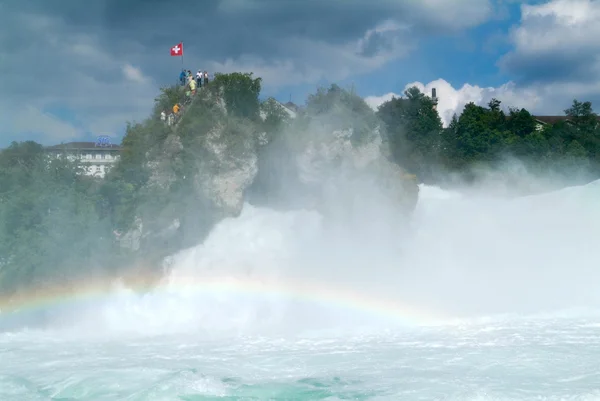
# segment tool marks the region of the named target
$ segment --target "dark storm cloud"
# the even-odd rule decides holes
[[[147,114],[158,85],[173,84],[181,59],[168,56],[170,47],[184,40],[186,68],[202,68],[211,71],[250,70],[265,78],[265,84],[280,85],[316,82],[323,78],[343,79],[349,75],[369,72],[402,55],[415,45],[419,35],[458,30],[479,24],[488,18],[490,11],[488,0],[425,1],[375,0],[182,0],[176,1],[154,0],[0,0],[0,136],[8,130],[27,132],[27,123],[39,115],[59,138],[69,122],[57,120],[46,111],[58,107],[72,110],[74,120],[81,121],[87,131],[107,131],[123,125],[126,120],[139,120]],[[28,105],[28,114],[17,117],[21,105]],[[383,23],[388,23],[387,29],[372,31]]]
[[[596,77],[597,73],[596,55],[584,50],[570,49],[570,51],[561,52],[559,58],[555,52],[549,52],[541,54],[517,54],[513,53],[509,54],[501,61],[500,65],[513,76],[515,77],[514,81],[521,85],[525,85],[551,83],[585,82]]]
[[[199,41],[203,40],[201,49],[212,58],[236,57],[249,52],[259,56],[276,55],[286,50],[277,47],[276,42],[283,37],[299,37],[316,40],[324,40],[332,44],[340,44],[360,38],[364,32],[383,20],[392,19],[408,23],[421,30],[448,29],[452,26],[441,26],[432,16],[436,10],[424,10],[418,1],[310,0],[181,0],[177,1],[155,0],[96,0],[88,2],[77,0],[21,0],[8,3],[12,9],[27,13],[37,13],[59,17],[69,29],[102,34],[105,46],[111,46],[116,53],[128,51],[122,41],[135,41],[150,49],[167,49],[181,38],[191,46],[200,47]]]

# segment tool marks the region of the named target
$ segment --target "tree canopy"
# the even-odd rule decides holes
[[[525,109],[508,108],[508,114],[502,109],[501,100],[493,99],[485,106],[468,103],[459,116],[455,115],[449,125],[444,128],[431,100],[415,87],[406,91],[404,97],[390,100],[379,107],[378,114],[386,127],[395,161],[424,180],[435,181],[434,175],[445,172],[466,173],[474,166],[484,165],[493,167],[509,156],[521,159],[530,169],[569,174],[573,168],[587,171],[590,178],[600,174],[600,128],[598,115],[593,112],[591,103],[574,100],[571,107],[565,110],[565,118],[554,124],[543,124]]]
[[[155,262],[174,252],[199,242],[222,215],[200,186],[197,174],[219,174],[222,167],[215,155],[221,151],[228,164],[235,165],[250,152],[258,155],[256,184],[265,197],[283,189],[272,185],[272,176],[286,174],[294,149],[277,138],[308,134],[300,129],[310,122],[354,131],[351,140],[361,142],[369,132],[380,131],[389,150],[390,159],[421,180],[433,182],[446,172],[467,173],[475,165],[493,166],[508,156],[522,159],[531,169],[562,171],[583,167],[596,177],[600,175],[600,127],[591,103],[574,100],[559,123],[542,125],[525,109],[510,108],[505,112],[500,101],[494,98],[485,106],[470,103],[444,128],[432,100],[414,87],[407,90],[403,97],[391,99],[373,112],[359,96],[336,85],[320,89],[308,98],[305,106],[295,117],[274,99],[260,100],[261,80],[250,73],[219,74],[188,103],[184,87],[177,86],[162,88],[149,118],[143,122],[127,125],[120,159],[104,179],[84,175],[82,161],[50,157],[42,145],[29,141],[14,143],[0,152],[0,292],[11,293],[24,286],[76,285],[77,280],[125,270],[136,263],[158,266]],[[121,237],[134,231],[141,220],[147,230],[157,234],[138,237],[138,247],[123,247]],[[159,118],[161,111],[169,112],[175,103],[183,104],[183,113],[171,127]],[[208,152],[216,131],[220,132],[218,151]],[[161,234],[176,222],[177,235],[165,236]],[[289,129],[294,120],[297,129]]]

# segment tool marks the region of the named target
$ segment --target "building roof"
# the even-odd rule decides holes
[[[532,116],[538,121],[545,124],[555,124],[559,122],[568,121],[572,119],[568,116],[534,116],[536,115]],[[600,116],[597,116],[597,117],[600,122]]]
[[[120,150],[122,149],[120,145],[113,144],[105,145],[100,146],[95,143],[97,142],[67,142],[69,143],[64,143],[56,145],[46,147],[47,150],[104,150],[108,149],[113,150]]]
[[[532,116],[537,120],[545,124],[556,124],[556,123],[569,120],[569,116]]]
[[[286,107],[291,110],[296,112],[300,111],[300,107],[292,102],[290,101],[282,105],[285,107]]]

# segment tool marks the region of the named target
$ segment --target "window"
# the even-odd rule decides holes
[[[102,155],[100,153],[96,153],[95,155],[95,159],[96,159],[98,160],[102,158]]]

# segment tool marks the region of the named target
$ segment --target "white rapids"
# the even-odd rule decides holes
[[[352,237],[353,227],[326,231],[318,214],[303,211],[279,212],[247,206],[240,217],[222,222],[202,245],[174,256],[171,273],[160,291],[140,296],[122,289],[80,309],[74,304],[71,316],[54,327],[0,333],[0,401],[55,400],[474,400],[600,400],[600,262],[600,207],[600,181],[541,195],[517,198],[454,193],[424,186],[410,228],[394,241]],[[366,299],[393,298],[405,305],[414,305],[443,317],[438,324],[421,325],[417,319],[391,323],[371,309],[340,308],[328,302],[306,303],[284,295],[219,293],[208,295],[168,291],[185,288],[177,280],[220,276],[232,279],[288,283],[299,279],[352,289]]]

